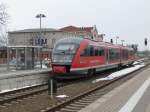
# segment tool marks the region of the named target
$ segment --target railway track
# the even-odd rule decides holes
[[[14,102],[16,101],[17,103],[17,100],[23,100],[23,98],[27,98],[32,96],[35,95],[44,93],[48,93],[48,85],[46,84],[41,84],[43,85],[39,85],[31,87],[21,89],[8,92],[4,93],[1,93],[0,96],[0,105],[11,104],[9,103]],[[61,82],[57,84],[57,88],[59,89],[60,88],[68,85],[71,84],[77,83],[83,81],[92,80],[100,76],[95,75],[97,76],[93,77],[95,76],[91,77],[91,79],[86,79],[82,77],[81,79],[69,80],[64,82],[60,81]],[[117,70],[115,69],[111,69],[113,70],[103,72],[102,71],[101,76],[103,76],[107,74],[107,75]]]
[[[44,85],[40,85],[32,87],[22,89],[18,90],[5,93],[0,94],[0,105],[4,105],[10,103],[14,101],[21,100],[24,98],[27,98],[35,95],[44,93],[48,93],[48,88],[47,84],[42,84]],[[70,84],[74,83],[72,82],[68,83],[60,83],[58,84],[58,88],[60,88],[69,84]]]
[[[80,110],[86,106],[102,96],[103,95],[107,93],[102,90],[108,88],[109,88],[109,90],[108,92],[119,85],[128,80],[129,79],[130,79],[136,75],[150,66],[150,63],[146,65],[146,66],[132,72],[127,75],[116,78],[112,80],[106,81],[101,85],[84,92],[85,93],[82,93],[61,103],[57,105],[52,106],[54,107],[49,107],[44,110],[41,110],[41,112],[76,112]],[[111,86],[111,89],[109,87]]]
[[[47,91],[47,85],[45,84],[41,85],[40,85],[33,87],[26,88],[14,91],[8,92],[9,93],[4,93],[0,94],[0,105],[4,105],[5,103],[9,104],[7,103],[11,103],[11,102],[16,100],[25,98],[33,95],[41,93],[45,91]]]

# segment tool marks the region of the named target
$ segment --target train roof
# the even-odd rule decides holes
[[[111,43],[107,42],[94,40],[86,38],[84,39],[86,40],[92,44],[95,45],[105,46],[115,48],[120,48],[129,50],[133,50],[133,48],[125,46],[119,45],[115,45]]]
[[[121,48],[122,49],[133,50],[133,48],[128,47],[120,45],[115,45],[111,43],[102,41],[99,41],[87,38],[79,37],[69,37],[67,38],[63,38],[57,41],[56,44],[61,43],[69,43],[67,42],[72,43],[80,44],[83,40],[84,41],[92,45],[101,46],[105,47],[118,48],[118,49]]]
[[[67,37],[69,38],[65,38],[59,39],[56,43],[56,44],[61,43],[70,43],[68,42],[73,43],[80,44],[80,42],[84,40],[83,38],[75,37]]]

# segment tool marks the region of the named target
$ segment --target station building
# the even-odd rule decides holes
[[[7,61],[7,47],[5,46],[0,46],[0,64],[5,64]]]
[[[98,32],[96,26],[88,27],[81,27],[71,26],[67,26],[62,28],[57,29],[49,28],[44,28],[40,29],[36,28],[32,29],[28,29],[13,31],[8,32],[8,46],[7,57],[9,58],[8,61],[10,61],[14,58],[17,58],[17,64],[19,67],[19,61],[25,61],[23,65],[26,66],[23,68],[28,69],[27,67],[32,68],[33,68],[34,64],[37,60],[40,62],[44,60],[45,59],[50,59],[51,57],[51,52],[53,48],[56,41],[62,38],[77,37],[88,38],[102,41],[102,39],[98,34]],[[30,67],[28,66],[31,65]]]

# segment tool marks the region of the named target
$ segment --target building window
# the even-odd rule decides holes
[[[54,47],[56,40],[54,37],[52,40],[52,47]]]

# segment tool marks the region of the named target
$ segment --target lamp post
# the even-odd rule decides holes
[[[122,47],[125,40],[121,40],[122,44]]]
[[[41,37],[42,37],[41,24],[42,18],[47,17],[43,14],[37,14],[36,17],[37,18],[41,19],[40,20],[40,36],[38,40],[38,45],[39,43],[41,47],[42,46],[42,42]],[[40,52],[38,52],[40,63],[41,69],[42,67],[42,58],[40,54],[41,53],[41,49],[40,47],[38,51]]]
[[[37,14],[36,17],[37,18],[41,19],[40,20],[40,40],[41,38],[41,32],[42,34],[41,29],[41,24],[42,18],[47,17],[43,14]]]
[[[117,37],[116,35],[116,46],[117,44],[117,39],[119,39],[118,35]]]

